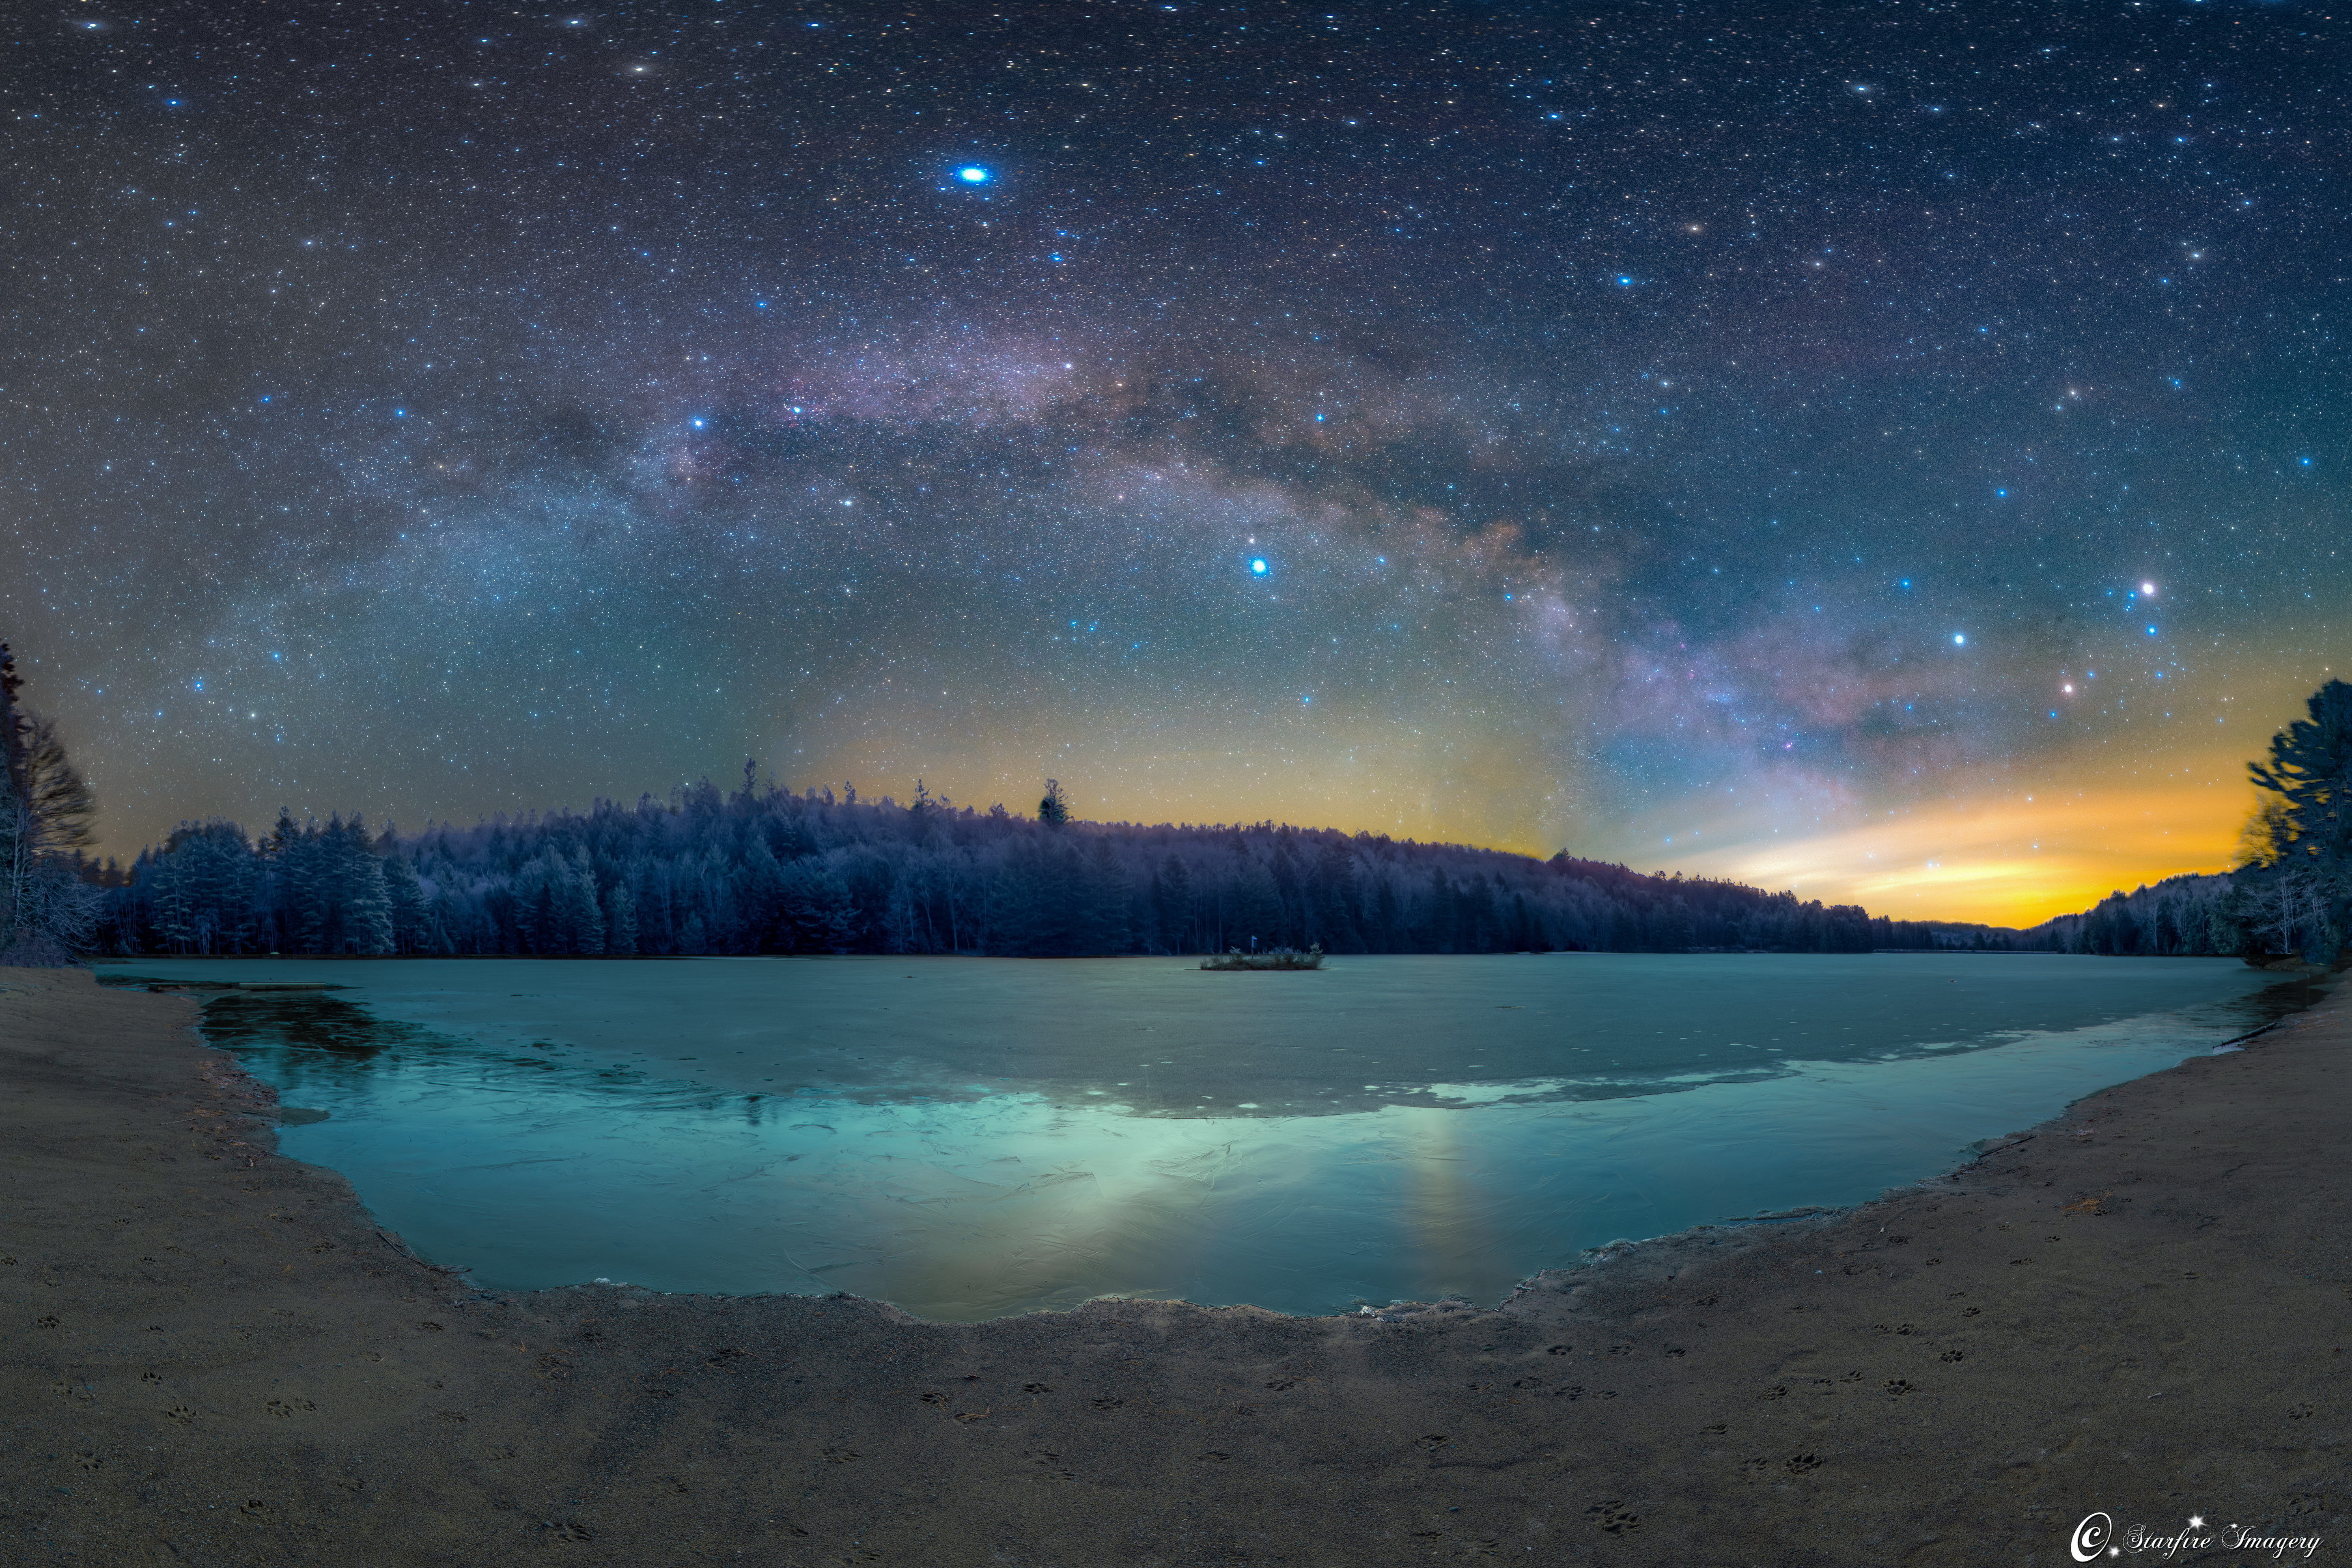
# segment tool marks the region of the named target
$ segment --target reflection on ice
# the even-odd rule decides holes
[[[1967,956],[1959,959],[1335,959],[1314,994],[1201,988],[1150,964],[948,961],[921,968],[814,963],[138,963],[156,978],[331,978],[352,989],[309,996],[233,994],[211,1005],[206,1028],[295,1103],[328,1115],[280,1133],[286,1153],[342,1170],[378,1215],[425,1255],[508,1289],[616,1278],[659,1289],[730,1292],[852,1290],[938,1319],[975,1320],[1123,1293],[1321,1312],[1456,1291],[1491,1300],[1528,1273],[1620,1237],[1653,1235],[1738,1213],[1855,1201],[1949,1165],[1972,1141],[2046,1117],[2080,1094],[2168,1064],[2248,1027],[2261,978],[2237,964]],[[1932,1016],[1914,1017],[1918,965],[1936,965]]]

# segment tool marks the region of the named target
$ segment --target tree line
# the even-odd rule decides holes
[[[1149,826],[1074,820],[1058,782],[1049,781],[1035,816],[956,807],[918,784],[912,804],[756,785],[751,763],[730,795],[705,781],[667,797],[403,834],[344,816],[298,823],[285,811],[258,839],[230,821],[188,822],[126,867],[88,857],[96,803],[51,721],[23,706],[16,660],[0,643],[0,963],[59,964],[89,953],[521,954],[923,953],[1050,956],[1217,952],[1244,946],[1321,947],[1332,952],[1819,952],[1957,948],[2338,962],[2352,931],[2352,684],[2329,680],[2249,770],[2258,797],[2231,873],[2172,878],[2021,932],[1977,924],[1899,921],[1721,880],[1645,874],[1560,853],[1547,860],[1486,849],[1276,825]]]
[[[285,814],[257,840],[231,822],[191,823],[109,877],[97,943],[110,953],[630,954],[877,953],[1055,956],[1220,952],[1235,947],[1317,946],[1339,953],[1736,950],[1830,952],[1950,944],[1954,928],[1894,921],[1723,881],[1646,875],[1561,854],[1550,858],[1289,826],[1154,826],[1074,821],[1050,784],[1037,816],[955,807],[918,785],[913,804],[754,785],[748,764],[742,786],[729,794],[706,782],[656,799],[404,834],[351,816],[298,823]]]

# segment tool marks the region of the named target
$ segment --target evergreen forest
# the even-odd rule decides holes
[[[1039,817],[954,807],[919,788],[914,804],[755,786],[728,794],[705,782],[658,800],[404,834],[352,817],[299,823],[284,814],[257,841],[230,822],[189,823],[127,868],[90,874],[107,887],[94,946],[109,953],[564,954],[900,953],[1040,956],[1200,953],[1283,946],[1345,953],[1738,950],[1818,952],[2011,944],[2011,935],[1983,928],[1899,922],[1727,882],[1638,874],[1621,866],[1283,826],[1140,826],[1070,820],[1051,787]]]

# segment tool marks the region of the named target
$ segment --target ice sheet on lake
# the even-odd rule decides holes
[[[1736,975],[1742,1040],[1766,1045],[1778,1020],[1782,1056],[1727,1050],[1703,984],[1725,960],[1346,960],[1314,976],[1320,1015],[1280,993],[1187,989],[1161,965],[941,964],[985,983],[947,988],[952,1014],[912,1007],[905,963],[455,964],[282,965],[308,977],[351,976],[341,1000],[238,1002],[251,1026],[234,1047],[291,1101],[331,1114],[280,1133],[285,1152],[344,1171],[376,1213],[427,1255],[511,1289],[611,1278],[667,1289],[856,1291],[934,1318],[970,1321],[1119,1293],[1322,1311],[1455,1290],[1491,1300],[1525,1274],[1618,1237],[1654,1235],[1738,1212],[1853,1202],[1949,1165],[1971,1142],[2042,1119],[2080,1095],[2203,1051],[2247,1027],[2243,966],[1969,955],[1960,973],[2048,1003],[2063,992],[2049,964],[2072,965],[2086,993],[2127,977],[2141,1005],[2082,994],[2064,1030],[2026,1031],[2014,1005],[1945,996],[1906,1043],[1891,1025],[1919,977],[1900,959],[1830,973],[1790,958],[1783,994],[1753,963]],[[349,1021],[313,1033],[251,1022],[355,1001],[406,1027],[373,1049]],[[1370,1025],[1402,993],[1452,989],[1413,1001],[1418,1034]],[[1423,1068],[1449,1056],[1492,1077],[1365,1071],[1366,1065]],[[1019,1026],[1034,1009],[1039,1048],[1020,1050]],[[1801,1032],[1832,1044],[1821,1056],[1792,1048]],[[1607,992],[1645,990],[1644,1012]],[[1657,986],[1662,963],[1685,984]]]

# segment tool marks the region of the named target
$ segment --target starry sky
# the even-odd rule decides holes
[[[1051,774],[1086,816],[1295,821],[1735,877],[1896,916],[2032,921],[2166,873],[2222,867],[2250,800],[2242,763],[2352,652],[2344,327],[2352,234],[2345,24],[2296,3],[1715,5],[696,4],[569,12],[471,4],[202,3],[119,10],[64,0],[7,39],[0,406],[0,625],[100,792],[108,848],[129,853],[185,817],[361,811],[408,826],[654,792],[757,758],[764,779],[1029,808]]]

